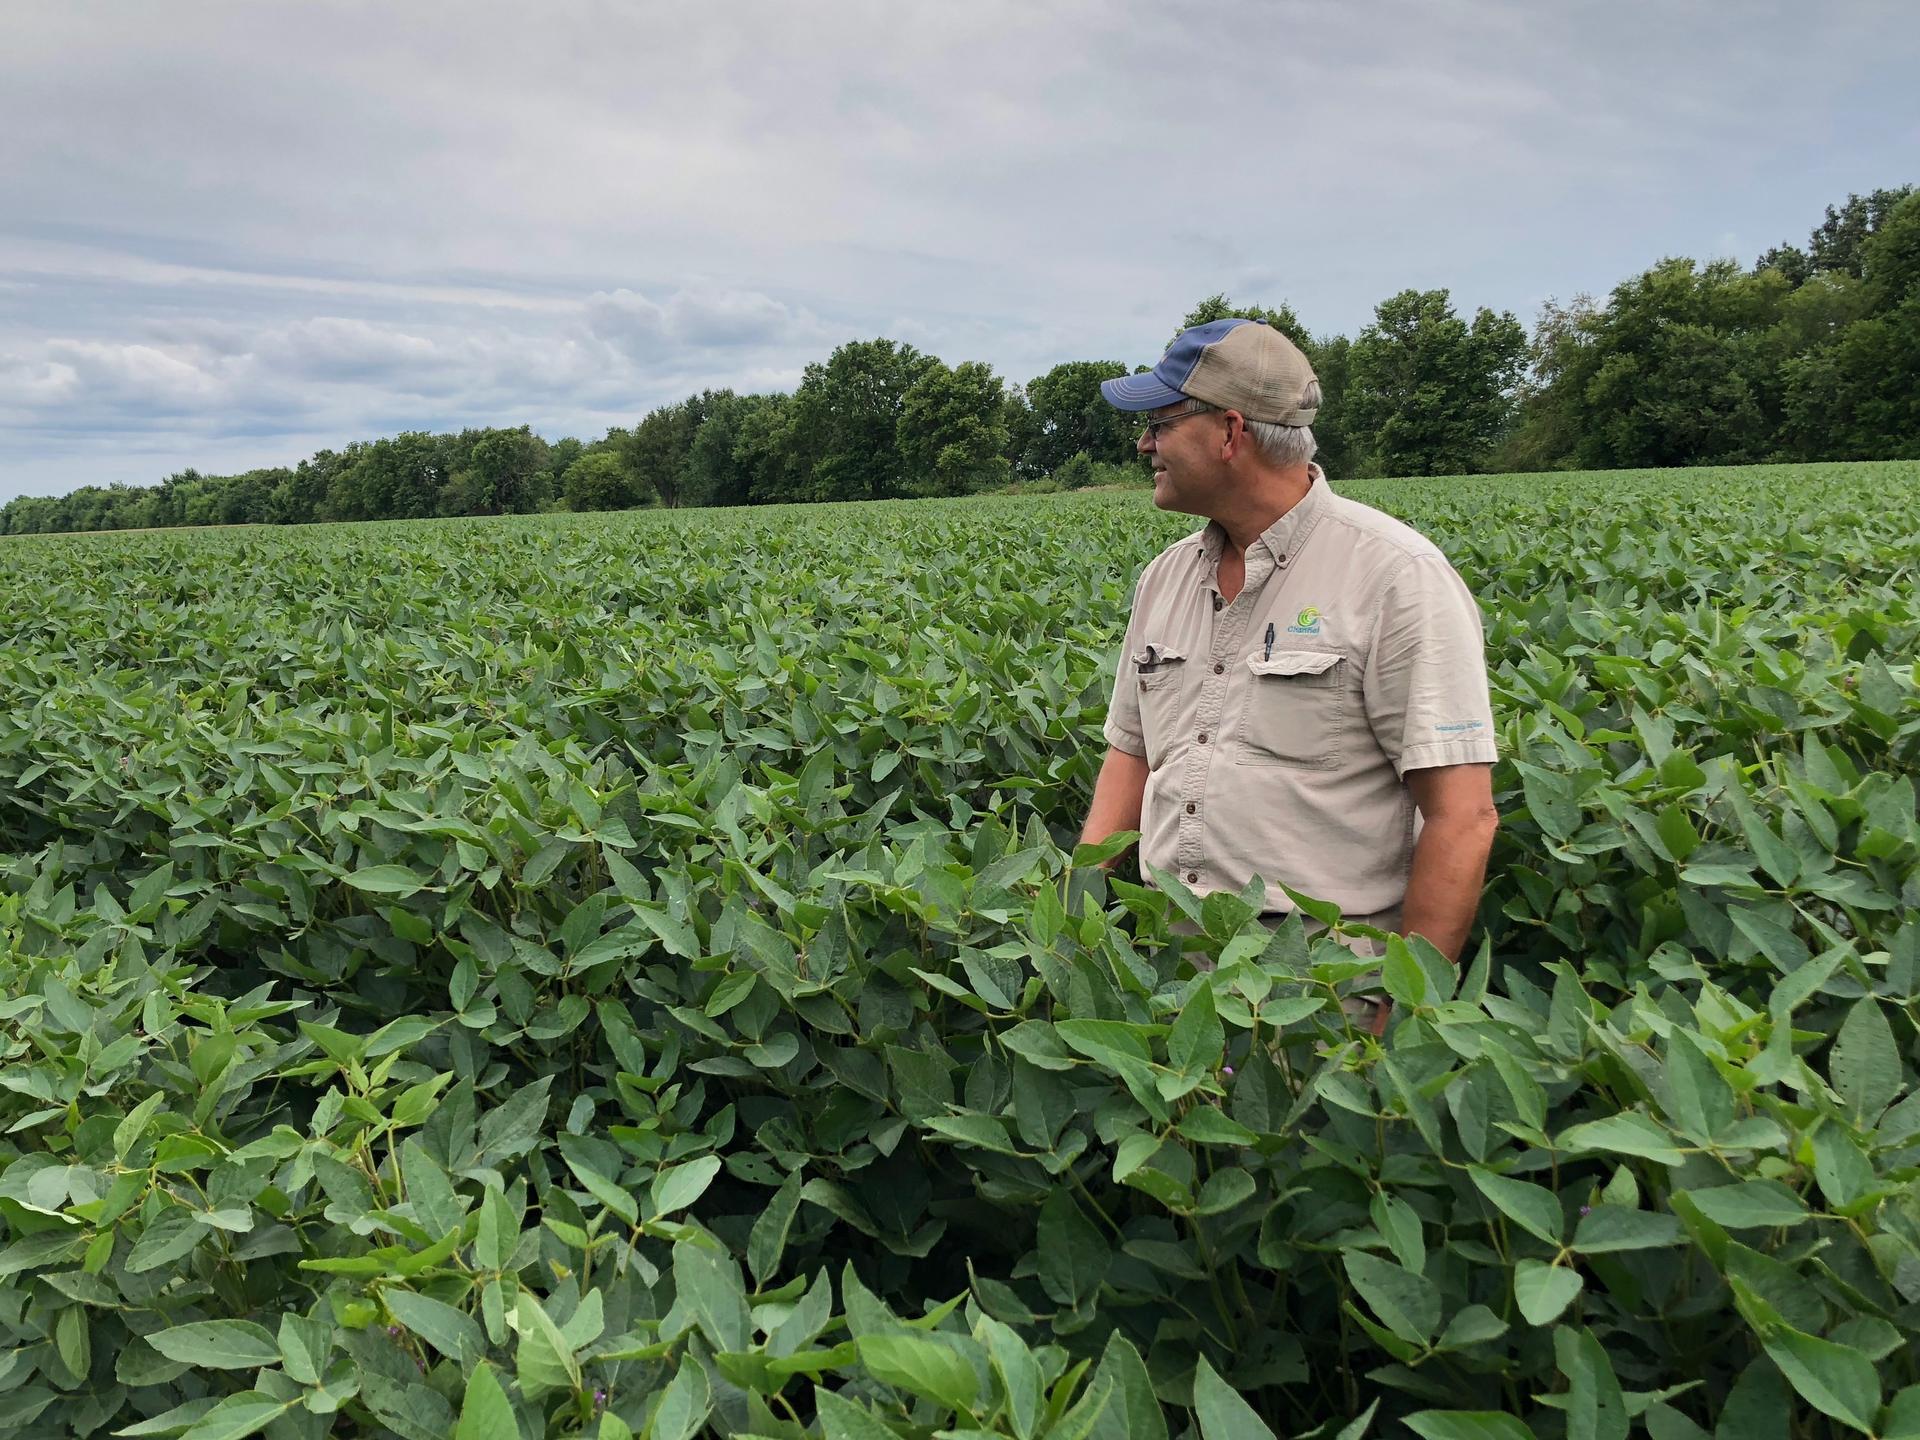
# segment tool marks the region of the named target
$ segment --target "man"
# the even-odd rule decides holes
[[[1162,551],[1139,578],[1104,733],[1109,743],[1082,838],[1096,842],[1117,831],[1140,829],[1143,865],[1175,873],[1194,891],[1239,890],[1257,873],[1265,879],[1269,913],[1292,908],[1276,882],[1339,905],[1344,917],[1426,939],[1457,961],[1476,911],[1497,818],[1489,784],[1495,744],[1479,610],[1465,585],[1435,545],[1400,521],[1332,492],[1312,458],[1319,385],[1304,354],[1266,323],[1226,318],[1183,331],[1153,371],[1103,382],[1107,402],[1143,417],[1139,450],[1153,462],[1155,506],[1207,518],[1206,529]]]

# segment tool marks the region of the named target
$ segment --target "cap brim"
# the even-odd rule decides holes
[[[1143,412],[1179,403],[1187,398],[1184,393],[1167,385],[1150,372],[1103,380],[1100,387],[1104,399],[1115,408],[1129,412]]]

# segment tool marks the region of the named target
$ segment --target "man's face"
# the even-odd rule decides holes
[[[1221,412],[1192,401],[1182,401],[1145,414],[1137,449],[1150,460],[1155,476],[1153,499],[1157,508],[1210,517],[1209,499],[1218,481]]]

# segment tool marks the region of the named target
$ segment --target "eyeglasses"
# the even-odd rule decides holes
[[[1146,439],[1157,442],[1162,430],[1190,416],[1214,411],[1216,407],[1203,403],[1195,402],[1186,408],[1171,415],[1161,417],[1155,420],[1144,422],[1144,434]]]

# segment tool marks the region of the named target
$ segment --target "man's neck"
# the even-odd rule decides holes
[[[1239,558],[1270,528],[1302,501],[1311,490],[1313,478],[1310,466],[1303,465],[1280,471],[1265,471],[1249,488],[1244,501],[1212,517],[1225,531],[1228,551]]]

